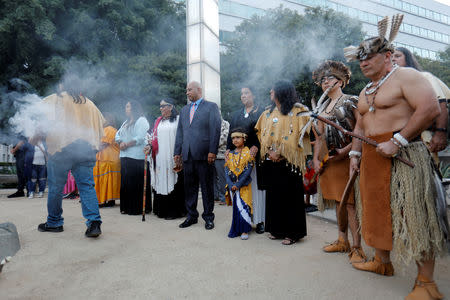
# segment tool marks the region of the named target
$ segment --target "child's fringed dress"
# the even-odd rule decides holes
[[[230,194],[233,204],[233,217],[231,226],[228,237],[233,238],[239,236],[243,233],[249,233],[252,229],[251,223],[252,205],[251,176],[254,160],[251,155],[248,147],[244,147],[241,152],[233,151],[229,153],[228,159],[225,165],[225,169],[228,189],[228,193]],[[235,185],[239,189],[234,192],[230,189]]]

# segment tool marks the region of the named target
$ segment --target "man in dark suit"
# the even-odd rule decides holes
[[[191,103],[186,105],[181,109],[177,131],[174,155],[174,160],[177,167],[183,162],[184,172],[184,178],[185,198],[188,215],[186,219],[179,227],[185,228],[197,223],[199,214],[197,209],[199,182],[201,188],[204,211],[202,217],[205,221],[205,228],[209,230],[214,228],[214,215],[213,211],[214,205],[214,163],[218,149],[221,127],[221,119],[217,104],[202,99],[202,89],[200,83],[193,81],[187,84],[186,94]]]

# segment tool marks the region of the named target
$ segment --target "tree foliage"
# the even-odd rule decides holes
[[[444,82],[448,86],[450,86],[450,46],[448,46],[445,51],[439,53],[439,60],[432,60],[424,58],[417,56],[416,57],[418,61],[424,70],[430,72]]]
[[[19,78],[27,82],[42,95],[53,92],[55,86],[67,72],[78,72],[81,76],[95,79],[98,84],[86,92],[104,110],[123,111],[122,103],[128,99],[136,99],[142,102],[147,111],[152,110],[155,114],[157,109],[156,103],[163,97],[174,97],[180,105],[185,103],[184,91],[186,79],[185,9],[183,5],[170,0],[34,0],[30,1],[18,0],[14,1],[0,0],[0,85],[4,87],[11,78]]]
[[[282,78],[292,80],[299,94],[308,106],[312,97],[319,97],[322,92],[320,88],[314,85],[311,78],[311,73],[322,60],[330,59],[344,61],[343,48],[349,45],[359,44],[363,38],[360,22],[332,10],[317,8],[307,9],[303,16],[294,11],[280,7],[269,11],[264,16],[255,16],[251,19],[243,22],[236,30],[235,35],[226,45],[226,51],[222,53],[221,62],[222,110],[227,114],[240,106],[240,88],[244,85],[249,85],[257,88],[257,96],[260,102],[268,103],[270,89],[274,82]],[[353,74],[350,85],[343,91],[350,94],[358,94],[366,81],[361,73],[357,64],[350,65]]]

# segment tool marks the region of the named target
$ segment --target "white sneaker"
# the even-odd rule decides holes
[[[34,192],[30,192],[28,198],[30,199],[34,198]]]
[[[43,192],[39,192],[38,194],[38,198],[43,198]]]

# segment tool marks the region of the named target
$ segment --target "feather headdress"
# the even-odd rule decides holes
[[[375,53],[382,53],[387,51],[394,52],[394,47],[392,43],[396,37],[403,19],[403,14],[397,14],[393,16],[390,23],[388,15],[382,19],[378,23],[378,36],[369,38],[365,40],[357,47],[351,46],[344,48],[344,55],[348,61],[361,60],[367,59],[368,55]],[[390,24],[389,37],[385,37],[388,30]]]
[[[347,66],[343,62],[327,60],[319,65],[312,73],[312,78],[316,84],[320,86],[322,79],[327,76],[333,75],[344,83],[343,88],[349,83],[351,72]]]

